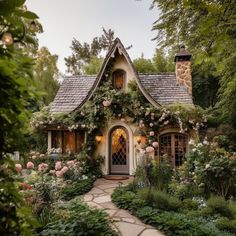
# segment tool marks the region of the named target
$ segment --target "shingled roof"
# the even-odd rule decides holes
[[[65,77],[61,85],[51,106],[51,112],[55,113],[64,112],[70,112],[74,110],[78,107],[84,102],[85,102],[87,97],[93,86],[96,79],[96,76],[76,76],[72,77]]]
[[[170,105],[168,104],[176,103],[193,104],[192,97],[188,94],[187,87],[179,85],[175,75],[175,73],[144,74],[138,75],[128,54],[120,40],[116,38],[113,45],[110,48],[105,58],[102,66],[100,71],[97,76],[75,76],[65,77],[61,86],[51,106],[51,110],[53,113],[66,112],[70,112],[81,106],[88,100],[89,100],[99,84],[102,78],[103,73],[111,58],[114,58],[117,51],[120,55],[124,55],[127,61],[130,65],[135,75],[136,83],[137,81],[138,86],[146,98],[155,106]]]
[[[179,85],[177,80],[176,77],[175,73],[161,73],[159,74],[141,74],[139,75],[139,79],[142,85],[145,89],[148,94],[158,103],[161,105],[167,105],[175,103],[189,104],[193,104],[192,98],[189,94],[187,90],[187,87]]]

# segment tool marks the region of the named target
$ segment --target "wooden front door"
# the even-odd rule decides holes
[[[171,134],[165,134],[160,136],[159,140],[160,146],[160,156],[162,156],[167,155],[170,159],[173,164],[174,167],[182,165],[184,157],[187,151],[187,136],[182,134],[177,133],[173,133]]]
[[[111,131],[110,136],[110,158],[109,156],[110,162],[110,174],[129,174],[129,140],[128,133],[126,129],[122,127],[116,127]]]

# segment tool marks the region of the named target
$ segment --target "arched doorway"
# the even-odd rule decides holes
[[[109,158],[110,174],[129,174],[129,136],[127,131],[124,127],[120,126],[116,126],[111,130],[109,139],[110,141],[109,150]]]
[[[173,164],[174,168],[183,164],[184,157],[187,151],[187,147],[188,142],[187,141],[188,139],[186,135],[178,133],[166,133],[168,134],[164,134],[159,137],[159,146],[160,144],[159,154],[160,156],[167,155]]]

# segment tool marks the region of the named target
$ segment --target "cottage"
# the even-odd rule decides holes
[[[128,103],[123,102],[120,107],[114,100],[116,91],[119,95],[119,101],[125,98],[130,82],[136,84],[139,91],[149,104],[155,108],[159,108],[176,103],[193,106],[192,95],[191,59],[191,54],[182,47],[180,51],[175,57],[176,69],[175,73],[141,74],[137,73],[127,52],[120,40],[117,38],[109,49],[99,73],[95,76],[71,76],[65,78],[51,106],[51,112],[55,114],[62,113],[70,113],[76,111],[80,111],[79,115],[83,117],[84,113],[88,112],[85,123],[88,122],[89,113],[96,114],[90,128],[90,130],[93,124],[96,129],[96,133],[90,133],[84,124],[80,123],[72,127],[54,126],[47,126],[48,134],[48,148],[60,147],[63,152],[78,153],[83,147],[88,138],[93,135],[92,139],[96,140],[95,154],[102,154],[105,158],[103,169],[104,174],[133,174],[137,165],[139,156],[145,151],[153,154],[154,158],[166,154],[170,158],[174,166],[181,165],[184,156],[188,149],[189,138],[193,135],[192,130],[188,130],[183,133],[180,126],[175,126],[167,125],[158,128],[158,131],[153,131],[149,129],[149,135],[152,140],[151,146],[145,147],[148,138],[144,135],[145,127],[142,120],[137,121],[137,117],[129,117],[129,110],[134,101],[131,96]],[[95,121],[102,112],[107,114],[112,112],[116,115],[99,123],[101,127],[96,127]],[[89,111],[87,107],[83,112],[83,107],[94,97],[100,102],[98,106],[90,104]],[[104,81],[108,81],[113,88],[108,91],[100,88]],[[139,103],[133,109],[134,113],[138,113],[140,109],[147,109]],[[154,120],[155,114],[148,109],[145,116],[150,116],[150,120]],[[99,90],[105,97],[98,97],[94,94]],[[128,110],[126,116],[117,110]],[[107,94],[110,92],[113,94],[112,101]],[[158,124],[149,122],[150,128]],[[113,105],[113,110],[108,108]]]

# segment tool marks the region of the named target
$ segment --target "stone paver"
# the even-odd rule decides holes
[[[102,178],[95,181],[93,189],[82,197],[83,201],[87,203],[89,206],[104,210],[110,216],[113,221],[113,225],[112,226],[117,233],[121,236],[165,236],[163,234],[152,227],[143,223],[136,217],[132,215],[127,211],[122,209],[117,208],[115,204],[111,202],[111,195],[114,189],[120,185],[127,185],[132,179],[125,180],[119,181],[121,180],[107,180]]]

